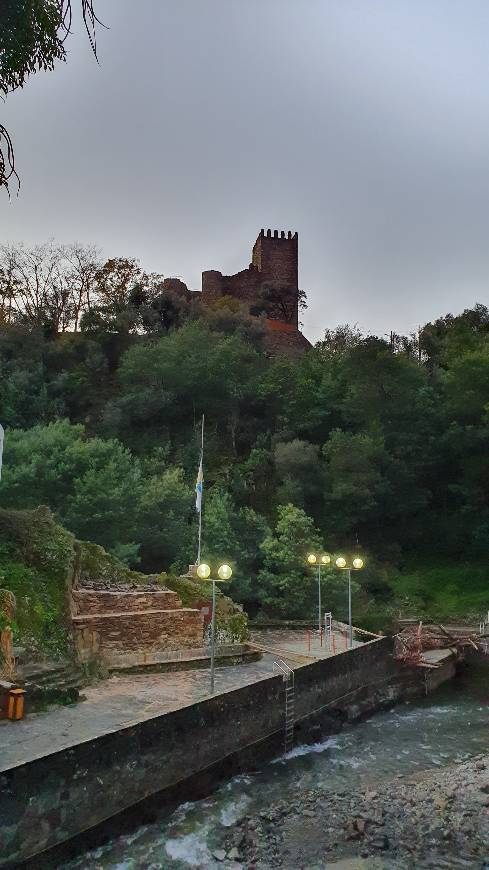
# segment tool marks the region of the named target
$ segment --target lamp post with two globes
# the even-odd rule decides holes
[[[211,628],[211,679],[210,692],[214,695],[215,669],[215,633],[216,611],[216,582],[223,582],[229,580],[232,575],[232,568],[227,564],[223,564],[218,568],[217,577],[210,577],[211,569],[209,565],[205,563],[200,563],[197,568],[197,574],[200,579],[205,580],[211,580],[212,584],[212,605]]]
[[[346,570],[348,573],[348,602],[349,624],[349,648],[353,648],[352,607],[351,580],[351,570],[361,570],[364,566],[363,560],[359,557],[354,557],[350,563],[343,556],[339,556],[335,561],[336,567],[341,570]]]
[[[307,557],[307,563],[311,566],[318,565],[318,629],[321,634],[322,627],[322,619],[321,588],[321,567],[330,564],[331,558],[329,554],[323,554],[318,557],[315,553],[310,553]]]

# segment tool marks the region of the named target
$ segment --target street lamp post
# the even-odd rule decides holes
[[[212,605],[211,628],[211,673],[210,692],[214,695],[215,671],[215,635],[216,613],[216,582],[223,582],[229,580],[232,575],[232,568],[227,564],[223,564],[218,568],[217,577],[210,578],[211,569],[209,565],[205,563],[200,563],[197,568],[197,574],[200,579],[206,580],[210,579],[212,583]]]
[[[310,553],[307,557],[307,563],[311,566],[318,565],[318,629],[321,633],[322,625],[322,614],[321,591],[321,567],[330,564],[331,558],[329,554],[322,554],[319,558],[315,553]]]
[[[352,614],[352,601],[351,578],[351,570],[361,570],[364,566],[364,562],[359,556],[352,559],[351,563],[348,563],[344,557],[340,556],[335,560],[335,564],[338,569],[347,571],[348,575],[348,608],[349,630],[349,648],[353,648],[353,637]]]

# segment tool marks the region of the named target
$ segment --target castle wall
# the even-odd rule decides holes
[[[269,282],[298,289],[298,237],[297,233],[273,231],[269,230],[265,233],[262,229],[253,248],[252,262],[260,272],[262,283]]]
[[[292,328],[289,337],[272,335],[266,346],[270,353],[280,352],[297,356],[311,345],[299,331],[298,278],[298,233],[262,229],[253,247],[252,260],[249,267],[234,275],[226,276],[215,270],[204,271],[202,275],[202,290],[201,299],[204,304],[212,304],[223,296],[228,295],[239,301],[248,313],[255,314],[264,305],[263,290],[267,288],[275,292],[273,301],[269,298],[266,306],[267,312],[267,328],[272,331],[275,325],[282,324]]]

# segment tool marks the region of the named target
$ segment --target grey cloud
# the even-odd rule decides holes
[[[191,287],[200,287],[200,270],[215,267],[229,273],[247,265],[256,232],[263,226],[299,230],[301,286],[309,292],[309,308],[304,317],[306,334],[316,340],[325,327],[350,320],[374,332],[405,331],[448,310],[457,310],[487,298],[489,206],[489,8],[485,2],[443,3],[431,0],[181,0],[98,0],[99,15],[111,28],[99,34],[100,67],[95,64],[78,20],[67,63],[51,74],[38,75],[2,107],[3,117],[15,137],[23,187],[18,199],[0,201],[1,237],[36,242],[49,236],[97,243],[106,255],[138,256],[147,269],[184,277]]]

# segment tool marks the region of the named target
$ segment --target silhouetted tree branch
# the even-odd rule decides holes
[[[71,30],[72,20],[72,0],[2,0],[0,23],[0,96],[4,98],[16,89],[23,87],[28,77],[42,70],[46,71],[54,69],[55,62],[67,60],[64,43]],[[20,187],[19,177],[16,171],[13,144],[8,131],[0,123],[0,186],[9,189],[9,181],[15,176]],[[101,23],[94,10],[93,0],[80,0],[83,19],[93,53],[97,59],[96,34],[96,25]]]

